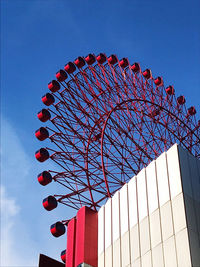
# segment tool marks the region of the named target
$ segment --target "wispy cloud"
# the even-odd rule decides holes
[[[17,207],[16,201],[12,198],[8,197],[4,186],[0,186],[1,200],[1,227],[1,266],[8,265],[9,265],[9,260],[13,258],[14,257],[10,257],[9,253],[11,253],[11,250],[13,246],[13,239],[11,235],[12,234],[12,230],[14,226],[15,219],[20,209],[18,205]]]
[[[2,118],[1,123],[2,127],[1,132],[1,166],[2,164],[1,173],[1,177],[2,181],[5,185],[5,186],[9,185],[9,188],[12,189],[12,184],[14,187],[15,193],[19,188],[21,189],[23,182],[29,174],[30,172],[31,165],[28,159],[27,153],[26,153],[14,128],[5,118]],[[18,183],[16,182],[18,179]]]
[[[26,251],[18,251],[18,245],[22,242],[26,242],[28,241],[30,246],[30,240],[27,240],[24,237],[24,226],[22,222],[20,222],[20,208],[17,204],[15,199],[9,196],[4,186],[1,186],[0,191],[1,189],[1,247],[1,259],[0,263],[2,267],[7,266],[36,266],[36,262],[33,258],[27,259],[27,256],[25,255]]]

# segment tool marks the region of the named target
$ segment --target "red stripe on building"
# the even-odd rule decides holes
[[[65,267],[74,267],[75,259],[75,250],[76,232],[76,219],[74,218],[68,223],[67,234],[67,248],[66,263]]]

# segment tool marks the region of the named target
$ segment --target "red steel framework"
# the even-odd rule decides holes
[[[130,64],[127,58],[120,60],[114,54],[109,57],[101,53],[97,56],[90,54],[85,57],[79,57],[73,62],[67,63],[64,68],[56,73],[56,79],[48,84],[49,92],[41,99],[47,107],[38,112],[38,118],[43,122],[49,121],[47,125],[42,127],[36,131],[35,135],[41,141],[49,139],[48,146],[37,151],[35,155],[38,160],[42,162],[49,158],[57,164],[57,169],[45,171],[38,176],[38,180],[42,185],[46,185],[53,180],[63,186],[63,194],[56,194],[47,198],[42,202],[47,211],[55,208],[58,202],[78,210],[83,206],[87,206],[92,209],[97,210],[101,205],[144,167],[175,143],[180,144],[198,158],[200,158],[200,121],[196,121],[196,111],[194,107],[186,108],[184,96],[175,97],[175,91],[173,86],[165,87],[162,77],[153,78],[150,68],[142,71],[138,63]]]

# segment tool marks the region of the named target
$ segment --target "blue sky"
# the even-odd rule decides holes
[[[1,0],[1,139],[1,192],[3,217],[1,225],[2,229],[2,249],[1,266],[37,266],[39,252],[58,259],[61,250],[65,249],[66,237],[56,239],[49,233],[49,226],[56,221],[65,218],[71,217],[73,213],[68,209],[62,206],[49,213],[43,209],[41,203],[43,198],[50,194],[55,193],[57,189],[55,184],[46,188],[40,186],[36,180],[37,174],[44,169],[44,165],[37,163],[34,157],[34,152],[42,145],[34,138],[34,131],[41,126],[35,115],[42,107],[41,98],[47,91],[47,83],[53,79],[56,71],[64,66],[68,61],[72,61],[78,56],[85,56],[90,52],[95,53],[104,52],[108,55],[114,53],[120,57],[128,57],[131,62],[140,62],[142,68],[151,68],[153,76],[162,75],[166,84],[173,84],[177,95],[185,94],[188,107],[194,105],[197,110],[197,118],[199,118],[200,110],[199,99],[200,93],[200,21],[199,16],[200,4],[199,0],[183,1],[175,0],[162,1],[154,0],[150,1],[128,0],[100,0],[76,0],[72,1],[64,0]],[[51,167],[52,162],[45,163],[45,168]]]

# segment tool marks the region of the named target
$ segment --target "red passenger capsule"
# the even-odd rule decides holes
[[[39,162],[43,162],[47,160],[49,157],[49,152],[44,148],[40,148],[39,150],[35,152],[35,157]]]
[[[94,55],[93,54],[89,54],[85,57],[85,61],[86,61],[88,65],[92,65],[96,60]]]
[[[123,68],[127,67],[129,63],[128,64],[128,59],[126,58],[124,58],[119,61],[119,65]]]
[[[140,71],[140,67],[139,63],[135,63],[131,66],[131,70],[135,73],[139,71]]]
[[[56,77],[59,82],[62,82],[66,80],[68,76],[67,77],[67,73],[63,70],[59,70],[56,74]]]
[[[165,89],[167,94],[170,95],[174,95],[175,89],[174,91],[174,87],[170,85],[171,86],[169,86]]]
[[[55,99],[53,95],[49,93],[45,94],[42,98],[42,102],[47,106],[49,106],[55,102]]]
[[[51,116],[50,112],[46,109],[42,109],[42,110],[38,112],[37,116],[40,121],[45,122],[51,118]]]
[[[189,108],[188,109],[188,113],[186,113],[190,116],[192,116],[196,114],[196,110],[194,106],[193,106]]]
[[[158,86],[162,86],[163,85],[163,81],[161,77],[157,77],[154,81],[155,85]]]
[[[112,65],[116,64],[118,60],[116,55],[112,55],[108,58],[108,62]]]
[[[179,105],[183,105],[186,101],[184,96],[179,96],[177,99],[177,101]]]
[[[45,171],[41,172],[43,173],[38,174],[37,179],[38,177],[38,182],[42,185],[44,186],[52,182],[52,176],[49,172]]]
[[[56,198],[52,196],[49,196],[43,200],[43,206],[46,210],[50,211],[56,208],[58,204]]]
[[[74,62],[74,63],[78,68],[82,68],[85,64],[85,62],[83,58],[84,57],[78,57]]]
[[[65,67],[64,68],[67,73],[69,74],[73,73],[76,69],[75,65],[73,64],[75,63],[69,62],[65,65]]]
[[[53,81],[49,82],[48,87],[51,92],[57,92],[60,88],[60,84],[55,80],[51,80]]]
[[[150,79],[152,76],[151,70],[149,69],[145,69],[147,70],[143,71],[143,75],[145,79]]]
[[[64,250],[62,251],[60,256],[62,261],[65,263],[66,261],[66,250]]]
[[[42,141],[49,137],[49,133],[47,129],[43,127],[40,127],[39,129],[35,131],[35,135],[38,140]]]
[[[96,58],[96,60],[99,62],[97,63],[103,64],[106,60],[106,55],[102,53],[100,53]]]
[[[60,222],[56,222],[55,224],[51,225],[50,230],[52,234],[54,237],[58,237],[64,234],[65,234],[65,232],[66,230],[64,225]]]

